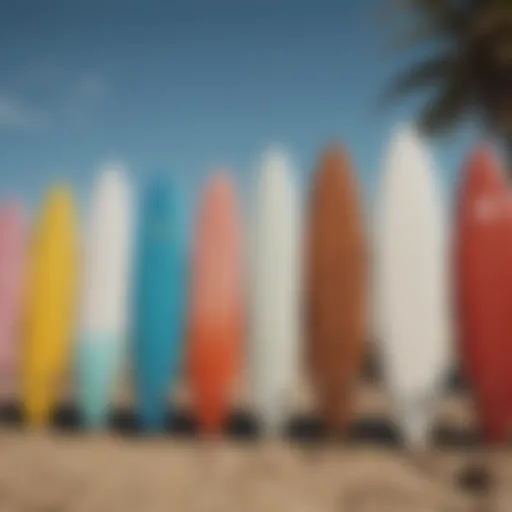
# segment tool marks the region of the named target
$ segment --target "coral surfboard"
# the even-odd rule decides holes
[[[364,233],[359,194],[347,155],[342,149],[331,147],[323,153],[314,177],[310,194],[307,242],[306,280],[308,360],[322,418],[330,434],[345,433],[351,410],[351,401],[354,379],[362,369],[366,331],[365,295],[366,287],[366,262]]]
[[[253,232],[251,295],[251,345],[249,363],[255,409],[267,432],[274,435],[282,428],[289,412],[294,387],[297,383],[300,329],[300,229],[298,193],[288,156],[281,150],[276,148],[268,151],[263,160],[255,198],[255,214]]]
[[[482,145],[473,152],[463,172],[459,191],[456,260],[457,290],[461,353],[464,369],[473,389],[484,436],[488,442],[506,442],[510,426],[510,405],[512,401],[512,273],[511,269],[512,253],[512,206],[504,173],[489,147]]]
[[[74,200],[71,192],[66,186],[55,186],[48,194],[37,225],[31,250],[30,266],[28,278],[26,332],[23,349],[23,386],[22,397],[24,410],[28,424],[34,427],[45,427],[48,423],[60,391],[59,384],[67,368],[70,353],[75,314],[77,250],[77,232]]]
[[[192,260],[188,358],[189,385],[200,429],[204,434],[219,434],[227,418],[232,387],[240,369],[241,359],[241,344],[243,332],[243,292],[241,228],[235,188],[226,174],[219,173],[214,176],[205,191],[197,220]]]
[[[6,400],[15,390],[15,380],[17,376],[18,355],[19,349],[18,339],[20,334],[20,318],[25,275],[25,260],[26,238],[22,206],[16,202],[10,202],[0,206],[0,397]]]
[[[377,214],[375,267],[377,305],[379,317],[379,345],[385,379],[394,404],[395,417],[409,446],[421,447],[427,443],[434,416],[435,408],[450,361],[448,285],[446,243],[446,224],[440,191],[436,182],[432,163],[419,135],[413,127],[405,125],[398,128],[391,140],[381,184]]]
[[[164,427],[169,389],[176,381],[180,367],[186,297],[187,271],[186,251],[179,198],[175,187],[166,178],[158,178],[149,183],[143,198],[138,229],[138,251],[135,308],[134,363],[136,392],[141,422],[144,430],[160,430]]]
[[[103,428],[108,420],[109,408],[117,383],[122,358],[126,351],[128,297],[129,293],[132,227],[132,199],[129,184],[123,169],[116,165],[109,165],[100,172],[95,183],[88,213],[87,230],[81,280],[80,328],[77,350],[77,401],[84,422],[90,428]]]

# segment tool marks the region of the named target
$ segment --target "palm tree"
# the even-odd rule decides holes
[[[512,0],[388,0],[389,13],[404,14],[410,26],[408,31],[400,32],[400,37],[395,43],[395,48],[402,50],[433,43],[436,48],[431,55],[400,73],[385,92],[384,101],[396,100],[406,94],[431,88],[432,96],[425,103],[419,114],[419,126],[428,134],[434,134],[455,128],[461,120],[474,116],[491,136],[496,136],[503,144],[509,158],[510,170],[512,174]]]

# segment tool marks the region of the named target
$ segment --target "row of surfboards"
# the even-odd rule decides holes
[[[362,368],[368,336],[375,333],[375,349],[381,358],[386,384],[393,399],[395,419],[410,444],[426,444],[443,380],[453,362],[454,339],[472,387],[484,434],[488,441],[505,441],[512,413],[512,202],[503,173],[487,145],[474,150],[461,174],[453,233],[453,252],[448,245],[448,226],[433,168],[424,144],[412,126],[402,126],[393,134],[385,163],[374,228],[371,258],[355,176],[345,150],[334,147],[324,150],[311,180],[305,216],[302,212],[292,164],[282,150],[268,151],[263,160],[255,191],[247,247],[243,242],[242,224],[235,186],[226,173],[215,173],[203,189],[188,250],[179,193],[165,177],[149,182],[137,208],[127,175],[119,168],[108,168],[101,172],[93,189],[81,251],[72,191],[59,185],[49,192],[28,244],[20,207],[14,204],[3,206],[0,215],[0,369],[4,394],[18,382],[27,424],[37,427],[46,426],[59,395],[59,379],[71,365],[74,369],[75,399],[86,426],[97,429],[105,426],[121,370],[129,358],[137,406],[142,426],[149,431],[163,428],[168,394],[180,373],[185,375],[198,424],[205,434],[219,433],[228,414],[231,389],[245,360],[248,364],[252,404],[267,433],[277,433],[286,420],[301,360],[309,370],[320,416],[330,432],[343,432],[350,418],[356,382]],[[370,309],[375,313],[376,323],[370,327]]]

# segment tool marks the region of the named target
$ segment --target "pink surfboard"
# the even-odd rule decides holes
[[[25,259],[25,239],[23,215],[21,204],[14,202],[10,202],[0,207],[0,398],[5,399],[14,392],[15,371],[17,366],[16,351],[19,334],[24,263]]]
[[[200,430],[207,434],[219,434],[227,418],[231,390],[240,368],[242,331],[243,326],[242,251],[240,220],[235,188],[225,174],[216,174],[206,188],[200,208],[196,226],[191,273],[191,287],[189,327],[188,367],[189,385]]]

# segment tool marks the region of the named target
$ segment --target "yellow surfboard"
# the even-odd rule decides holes
[[[74,200],[71,192],[66,186],[54,186],[47,195],[38,224],[35,228],[30,257],[30,266],[27,287],[26,334],[23,350],[23,375],[22,398],[26,419],[29,425],[35,427],[43,427],[48,424],[55,403],[58,398],[59,386],[68,362],[75,312],[76,272],[77,262],[77,231]]]

